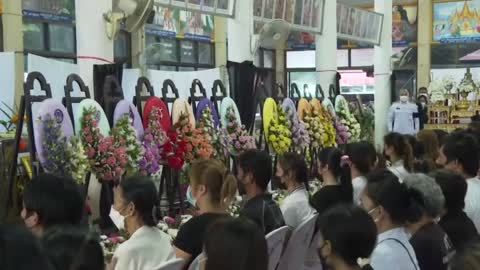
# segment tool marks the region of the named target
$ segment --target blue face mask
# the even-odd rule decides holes
[[[189,203],[193,206],[196,207],[196,199],[193,197],[192,192],[191,186],[189,184],[186,194],[186,198]]]

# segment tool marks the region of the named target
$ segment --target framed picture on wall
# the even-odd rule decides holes
[[[337,34],[340,39],[355,41],[369,44],[378,45],[380,44],[381,35],[383,24],[383,14],[356,8],[339,3],[337,5],[337,20],[339,20]]]
[[[262,0],[254,0],[254,17],[262,17],[263,11],[263,5],[264,1]]]
[[[285,0],[276,0],[275,7],[275,19],[284,19],[285,4]]]

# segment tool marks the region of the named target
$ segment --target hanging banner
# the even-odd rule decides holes
[[[198,12],[202,14],[208,14],[216,16],[235,18],[235,6],[236,0],[155,0],[154,5],[163,7],[168,8],[177,8],[181,10],[186,10],[194,12]]]
[[[194,40],[211,41],[214,39],[214,16],[210,15],[202,14],[199,12],[192,12],[175,8],[166,8],[156,5],[158,6],[154,6],[155,14],[153,24],[146,26],[146,33],[155,36],[175,38],[182,38]]]
[[[258,33],[263,26],[265,24],[274,20],[280,19],[285,21],[291,25],[292,30],[321,34],[323,29],[324,3],[325,0],[253,0],[254,32]]]
[[[338,3],[337,6],[337,35],[339,39],[351,40],[376,45],[380,44],[381,35],[383,23],[383,14],[352,7]]]
[[[433,18],[433,40],[444,43],[455,43],[476,42],[480,41],[480,0],[473,0],[469,1],[436,3],[433,4],[434,13]]]
[[[51,21],[73,21],[75,18],[75,0],[45,0],[41,1],[37,0],[22,0],[23,8],[23,16],[30,18],[46,20]]]

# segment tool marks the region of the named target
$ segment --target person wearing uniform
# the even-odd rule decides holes
[[[419,130],[420,125],[418,115],[418,109],[417,105],[409,101],[409,91],[403,88],[400,92],[400,101],[393,103],[389,111],[388,132],[396,132],[404,135],[408,134],[411,135],[415,135]]]

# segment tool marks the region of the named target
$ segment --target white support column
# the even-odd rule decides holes
[[[329,86],[334,83],[335,76],[337,72],[337,28],[336,30],[337,21],[336,10],[337,0],[327,0],[325,3],[324,11],[323,31],[322,35],[316,35],[316,61],[317,81],[321,86],[325,94],[328,93]]]
[[[387,132],[388,112],[391,102],[390,77],[392,72],[391,67],[392,43],[391,27],[392,23],[392,0],[375,0],[375,11],[384,14],[383,29],[381,35],[381,41],[380,46],[375,46],[374,61],[375,85],[375,99],[374,103],[375,113],[375,144],[378,146],[383,146],[383,138]]]
[[[77,47],[78,63],[80,71],[80,75],[87,85],[88,83],[93,92],[93,65],[98,64],[106,64],[113,61],[114,57],[113,51],[114,49],[113,41],[107,38],[105,28],[105,23],[102,15],[112,9],[112,0],[104,0],[100,1],[96,0],[75,0],[76,10],[76,29]]]
[[[235,19],[229,19],[227,23],[228,52],[228,61],[231,61],[239,63],[246,61],[253,61],[254,57],[251,51],[251,43],[253,31],[253,0],[237,0],[236,2]]]

